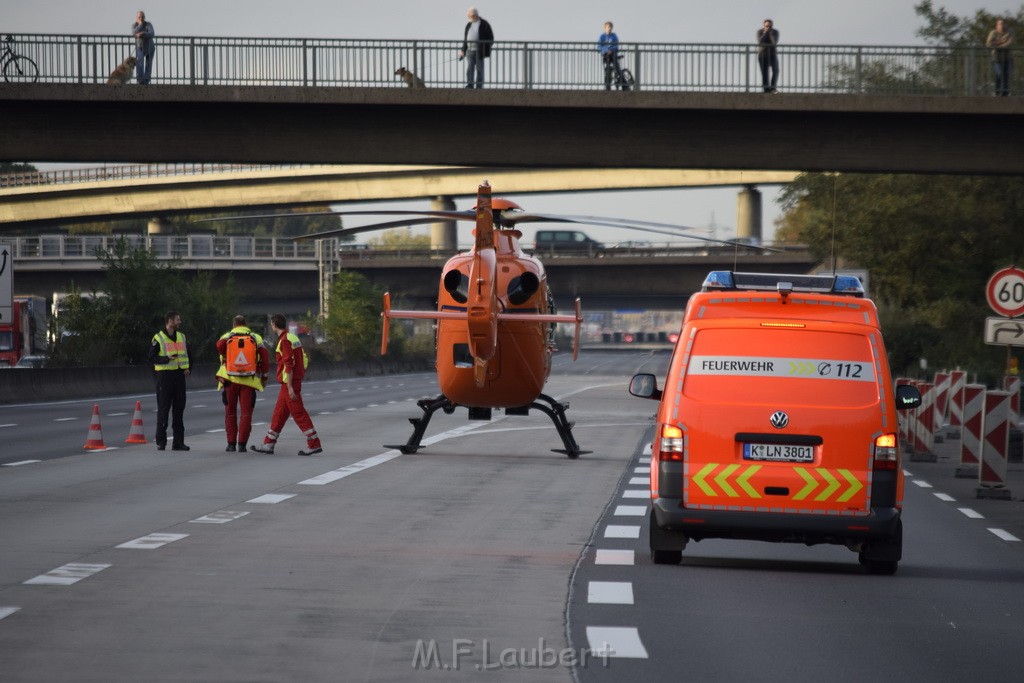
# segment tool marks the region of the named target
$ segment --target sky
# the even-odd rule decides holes
[[[714,43],[751,43],[764,18],[772,18],[782,44],[845,45],[924,45],[915,33],[924,24],[914,11],[917,0],[632,0],[305,0],[60,0],[0,0],[0,31],[16,33],[111,35],[129,31],[137,10],[144,9],[158,36],[450,39],[461,39],[468,6],[474,4],[493,27],[496,40],[595,41],[605,21],[612,21],[621,42]],[[705,230],[713,221],[719,239],[735,235],[737,189],[726,189],[582,193],[571,195],[519,195],[510,197],[529,211],[617,217],[689,225]],[[981,9],[993,13],[1015,12],[1023,3],[1004,0],[933,0],[933,4],[959,16],[972,16]],[[776,202],[780,188],[763,187],[763,237],[768,242],[774,237],[774,222],[782,213]],[[611,243],[651,237],[607,228],[582,227],[591,237]],[[426,209],[424,201],[344,206],[350,210],[375,208]],[[459,200],[458,209],[470,208],[472,202]],[[460,228],[460,242],[468,231]],[[363,224],[352,220],[345,225]]]

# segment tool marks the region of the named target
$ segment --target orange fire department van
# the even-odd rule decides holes
[[[660,400],[652,448],[650,546],[654,563],[677,564],[688,541],[716,538],[841,545],[859,553],[860,562],[873,573],[894,574],[902,553],[901,513],[904,483],[899,454],[897,410],[918,406],[922,397],[911,385],[893,388],[876,310],[856,277],[842,276],[785,275],[715,271],[708,275],[700,292],[690,297],[663,391],[652,374],[637,374],[630,383],[631,395]]]

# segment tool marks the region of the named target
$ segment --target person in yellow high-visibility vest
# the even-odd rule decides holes
[[[268,378],[269,366],[269,354],[262,337],[246,326],[246,318],[237,314],[233,320],[233,327],[216,342],[216,347],[220,355],[221,365],[216,375],[219,381],[225,406],[225,422],[228,452],[240,452],[246,452],[252,425],[252,415],[256,400],[256,392],[264,389]]]
[[[184,426],[183,417],[186,401],[186,386],[185,379],[190,373],[190,358],[184,334],[178,331],[181,325],[181,315],[176,311],[169,311],[165,316],[165,328],[154,334],[148,356],[148,362],[153,365],[156,377],[157,411],[157,424],[155,440],[158,451],[166,448],[169,412],[172,416],[172,450],[181,451],[191,450],[184,442]]]

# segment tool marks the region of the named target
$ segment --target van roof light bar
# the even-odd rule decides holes
[[[848,276],[758,273],[723,271],[710,271],[702,286],[702,291],[747,290],[780,292],[784,296],[792,292],[806,292],[836,294],[859,297],[864,297],[864,288],[856,276]]]

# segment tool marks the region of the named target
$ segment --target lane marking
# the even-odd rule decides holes
[[[912,472],[909,471],[904,469],[903,472],[904,476],[908,477],[912,477],[914,476]]]
[[[206,430],[206,433],[212,433],[210,434],[224,432],[227,430],[224,428],[220,428],[218,429],[214,429]]]
[[[629,566],[635,564],[635,552],[632,550],[610,549],[597,549],[595,553],[595,565],[604,565]]]
[[[208,407],[204,404],[201,404],[192,406],[190,407],[197,409],[204,408]]]
[[[9,467],[14,467],[29,464],[38,463],[42,460],[23,460],[25,461],[20,461],[9,463],[5,463],[0,466]]]
[[[650,477],[632,477],[629,482],[630,485],[650,485]]]
[[[623,493],[623,498],[636,499],[650,498],[650,492],[645,489],[626,489]]]
[[[1012,534],[1002,529],[994,528],[989,528],[988,530],[1004,541],[1015,542],[1020,542],[1021,540]]]
[[[66,417],[62,418],[58,418],[54,419],[55,422],[74,421],[78,420],[80,418],[74,417]]]
[[[91,576],[111,566],[110,564],[98,564],[70,563],[28,580],[22,583],[30,585],[71,585]]]
[[[984,519],[983,515],[970,508],[958,508],[958,510],[966,516],[973,519]]]
[[[941,500],[948,502],[955,502],[955,498],[947,494],[939,492],[935,492],[934,495]]]
[[[916,479],[912,482],[919,487],[924,488],[932,488],[932,484],[922,480]]]
[[[634,605],[634,600],[633,591],[631,582],[616,582],[590,581],[588,584],[588,591],[587,602],[591,604],[617,604]]]
[[[618,505],[614,512],[614,516],[646,516],[648,508],[647,506],[640,506]]]
[[[115,546],[116,548],[135,549],[150,550],[158,548],[172,542],[186,538],[189,534],[157,533],[153,533]]]
[[[13,607],[0,607],[0,620],[1,620],[21,609],[20,607]]]
[[[647,456],[651,456],[652,452],[653,442],[648,442],[645,446],[642,452],[642,455]]]
[[[650,474],[651,470],[651,466],[642,466],[634,468],[634,473],[639,474]]]
[[[15,423],[10,423],[6,424],[0,424],[0,428],[14,427],[19,426]]]
[[[235,511],[223,510],[191,520],[190,523],[199,523],[222,524],[238,519],[248,514],[248,511]]]
[[[604,538],[623,538],[638,539],[640,536],[641,527],[630,525],[609,525],[605,527]]]
[[[396,450],[391,450],[373,457],[365,459],[338,469],[298,482],[299,485],[315,485],[319,486],[331,483],[384,463],[401,456],[401,452]]]
[[[125,416],[129,414],[126,412],[115,412],[113,413],[107,413],[106,416],[109,417]]]
[[[298,494],[278,494],[268,493],[249,500],[245,502],[251,503],[268,504],[276,504],[294,497]]]
[[[634,658],[647,659],[648,654],[640,639],[638,629],[631,627],[586,627],[586,633],[589,649],[594,657]]]

